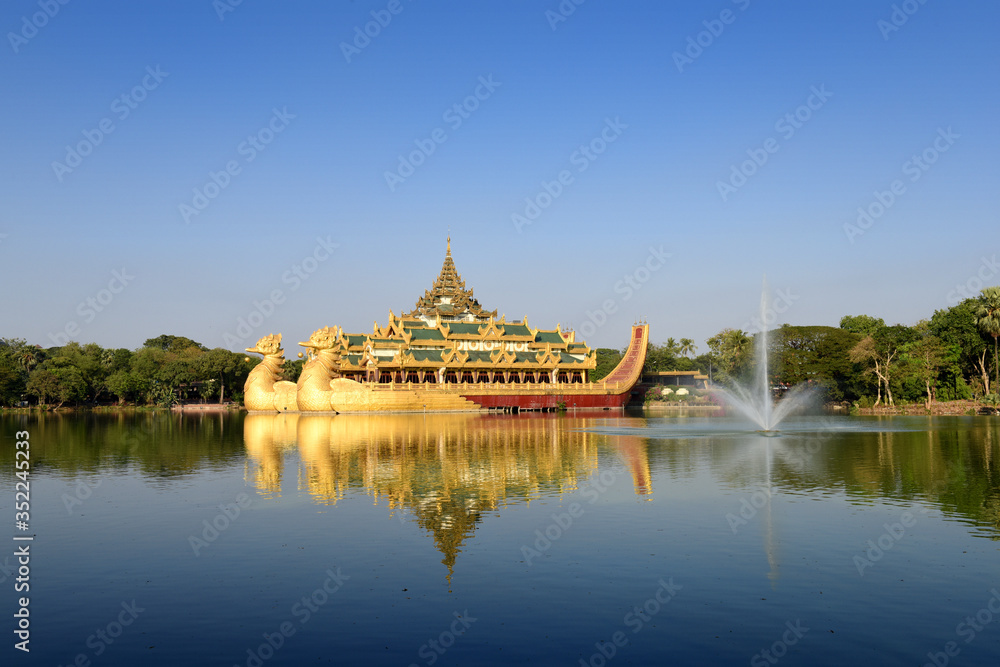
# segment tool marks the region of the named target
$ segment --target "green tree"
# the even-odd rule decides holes
[[[178,398],[176,392],[170,387],[155,380],[151,383],[148,395],[148,401],[153,404],[163,407],[170,407],[178,402]]]
[[[243,366],[243,356],[222,348],[214,348],[201,355],[197,360],[197,366],[199,377],[203,380],[213,379],[218,381],[219,391],[219,403],[225,402],[226,388],[227,384],[231,387],[240,380],[238,376]],[[244,374],[242,382],[247,378]],[[290,365],[286,361],[286,368]]]
[[[668,339],[667,343],[661,345],[657,345],[651,342],[647,344],[646,358],[644,364],[643,372],[648,373],[652,373],[663,371],[675,370],[677,366],[677,359],[675,354],[676,346],[672,339]]]
[[[860,340],[849,352],[849,359],[854,363],[864,364],[867,368],[867,372],[874,373],[878,383],[876,406],[881,402],[883,386],[885,390],[887,404],[893,407],[892,383],[900,366],[900,347],[913,339],[913,331],[902,325],[880,327]]]
[[[297,382],[305,365],[306,359],[299,359],[295,358],[288,361],[284,364],[283,369],[284,376],[287,381],[293,382]],[[244,376],[243,381],[247,378]]]
[[[188,347],[176,352],[168,351],[163,364],[158,371],[157,378],[175,394],[180,397],[187,397],[187,393],[200,378],[199,369],[199,360],[202,354],[197,347]]]
[[[1000,286],[983,288],[980,297],[980,303],[976,311],[976,322],[981,331],[993,338],[994,346],[994,386],[1000,391],[1000,357],[998,357],[998,338],[1000,338]]]
[[[40,404],[47,405],[50,399],[55,399],[59,394],[60,389],[59,384],[59,380],[55,372],[47,369],[37,369],[30,374],[27,386],[28,393],[37,396]]]
[[[909,373],[923,385],[925,392],[925,408],[930,409],[931,402],[935,399],[935,393],[941,368],[945,364],[948,354],[948,348],[939,338],[932,333],[929,322],[924,320],[917,323],[913,329],[917,337],[912,341],[903,345],[903,360],[908,367]]]
[[[144,343],[143,348],[154,348],[169,352],[180,352],[188,348],[193,347],[201,351],[207,351],[208,348],[201,344],[186,337],[169,335],[164,334],[155,338],[147,339]]]
[[[28,344],[22,339],[5,339],[0,339],[0,405],[11,406],[16,405],[26,392],[27,379],[30,372],[35,366],[42,355],[39,349]]]
[[[737,379],[746,375],[752,365],[753,349],[753,339],[740,329],[725,328],[707,341],[715,364],[721,373],[723,379]]]
[[[124,404],[128,399],[137,402],[148,394],[151,384],[149,380],[132,370],[125,369],[114,372],[107,380],[107,388],[118,400],[119,404]]]
[[[891,362],[895,352],[885,360],[877,348],[873,337],[870,334],[857,343],[849,352],[849,358],[852,363],[863,365],[866,373],[873,373],[876,378],[877,397],[874,406],[881,404],[883,384],[888,384],[888,376],[883,374],[883,365]],[[892,404],[891,394],[888,400],[889,404]]]
[[[150,382],[149,392],[146,400],[151,403],[164,404],[168,396],[177,397],[199,379],[199,359],[203,353],[201,349],[195,345],[182,346],[177,345],[166,350],[159,346],[145,346],[134,353],[131,363],[131,369]]]
[[[5,406],[13,406],[20,400],[21,396],[26,390],[26,376],[17,365],[13,358],[5,354],[0,354],[0,405]]]
[[[167,355],[166,351],[156,347],[144,347],[139,349],[134,353],[130,363],[130,370],[142,377],[151,382],[160,380],[159,375],[159,370],[166,362]]]
[[[877,318],[864,314],[855,316],[845,316],[841,318],[839,325],[841,329],[861,335],[862,337],[872,335],[886,326],[882,318]]]
[[[111,373],[123,370],[129,370],[131,367],[131,361],[134,353],[130,350],[123,348],[107,349],[104,354],[105,356],[104,362]]]
[[[26,373],[30,373],[39,361],[39,356],[36,347],[26,345],[22,345],[15,353],[15,358],[19,367]]]
[[[595,382],[601,380],[613,371],[622,358],[622,353],[618,350],[606,348],[598,348],[596,351],[596,366],[589,376],[591,380]]]
[[[820,326],[798,326],[784,325],[770,333],[771,361],[773,381],[791,385],[807,382],[814,383],[825,389],[828,401],[852,400],[860,396],[858,371],[850,360],[849,352],[861,339],[861,335],[839,328]]]
[[[85,399],[87,394],[87,385],[78,369],[70,366],[53,368],[37,368],[30,374],[27,386],[27,391],[32,394],[38,396],[41,403],[48,404],[50,399],[58,402],[56,407],[60,407],[67,402],[77,403]]]
[[[701,370],[707,373],[709,366],[709,358],[693,360],[683,355],[691,353],[697,348],[691,339],[683,338],[679,343],[673,338],[668,338],[666,342],[660,345],[656,345],[651,342],[647,344],[647,350],[643,373],[653,373],[663,371],[678,371]]]
[[[71,368],[77,371],[84,384],[84,400],[96,403],[100,394],[106,390],[106,379],[110,373],[110,369],[106,362],[105,350],[95,343],[89,343],[82,345],[75,342],[71,342],[61,348],[47,361],[42,365],[52,368]]]
[[[986,337],[976,324],[976,312],[980,304],[978,298],[967,299],[948,309],[935,311],[930,320],[930,332],[939,338],[949,349],[948,361],[941,370],[944,375],[942,386],[948,394],[958,398],[964,398],[967,391],[966,379],[971,381],[978,378],[987,394],[990,387],[990,380],[987,363],[988,346]]]
[[[716,367],[715,358],[711,351],[699,355],[690,360],[686,368],[681,368],[681,370],[696,370],[708,376],[714,380],[714,371]]]

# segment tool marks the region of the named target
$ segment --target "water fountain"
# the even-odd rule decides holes
[[[755,342],[755,359],[756,363],[752,383],[748,388],[736,382],[730,390],[719,388],[714,389],[727,405],[731,406],[759,426],[762,433],[767,434],[777,433],[776,428],[781,421],[795,410],[808,404],[814,397],[815,393],[812,388],[801,384],[789,389],[780,400],[775,402],[770,387],[768,333],[767,329],[768,293],[765,277],[763,286],[760,307],[761,331]]]

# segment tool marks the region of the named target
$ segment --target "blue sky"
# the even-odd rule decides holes
[[[162,333],[188,336],[207,345],[241,349],[267,333],[283,332],[289,352],[314,329],[332,324],[360,333],[411,307],[440,271],[449,232],[456,266],[484,306],[542,327],[576,328],[592,346],[622,347],[635,318],[649,320],[653,341],[690,336],[699,344],[726,326],[747,328],[757,309],[764,274],[781,312],[772,323],[836,325],[842,315],[868,313],[908,325],[956,302],[956,288],[1000,284],[998,214],[1000,6],[992,2],[608,2],[432,2],[423,0],[279,3],[190,0],[132,3],[8,0],[0,13],[1,124],[0,259],[6,289],[0,290],[1,334],[48,346],[67,339],[131,349]],[[859,207],[873,215],[858,226]]]

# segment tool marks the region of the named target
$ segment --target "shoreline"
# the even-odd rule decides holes
[[[931,402],[929,409],[924,403],[890,406],[881,405],[877,407],[861,408],[852,408],[851,413],[865,416],[886,416],[899,415],[922,416],[996,416],[1000,415],[998,408],[974,401],[962,400],[961,401]]]
[[[829,404],[828,409],[835,412],[845,412],[858,416],[1000,416],[1000,408],[982,404],[975,401],[964,400],[944,402],[933,402],[928,410],[923,403],[891,406],[881,405],[877,407],[859,408]],[[64,413],[83,412],[179,412],[214,413],[247,412],[244,406],[234,403],[196,403],[166,407],[158,406],[113,405],[91,406],[64,406],[56,408],[43,406],[19,407],[0,407],[0,414]],[[627,406],[627,409],[636,409],[665,412],[689,412],[711,414],[726,412],[723,406],[712,404],[693,405],[659,401],[654,401],[637,406]]]
[[[126,412],[166,412],[177,411],[227,412],[246,411],[242,405],[234,403],[226,403],[222,404],[191,404],[167,406],[105,405],[60,406],[0,407],[0,414],[64,413],[79,412],[105,412],[109,413]]]
[[[723,407],[715,404],[684,404],[672,402],[654,401],[642,404],[642,410],[682,411],[692,411],[710,413],[719,412],[723,412]]]
[[[961,401],[933,402],[928,409],[923,402],[904,405],[858,408],[836,404],[830,404],[824,407],[831,412],[846,413],[855,416],[1000,416],[1000,409],[974,401],[962,400]],[[653,401],[642,405],[643,410],[670,412],[696,412],[708,414],[725,413],[724,407],[717,405],[688,405],[671,402]]]

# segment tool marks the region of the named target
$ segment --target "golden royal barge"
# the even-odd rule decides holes
[[[308,349],[308,359],[296,384],[282,379],[283,353],[280,334],[266,336],[246,352],[261,354],[264,360],[252,370],[245,386],[245,405],[250,412],[390,412],[503,410],[507,411],[599,408],[620,408],[630,400],[632,388],[640,379],[648,341],[648,325],[633,325],[629,345],[621,362],[609,375],[597,382],[588,381],[588,373],[596,367],[596,353],[572,331],[534,329],[527,320],[510,321],[482,308],[455,268],[449,238],[444,264],[431,289],[419,298],[414,309],[397,317],[391,311],[384,327],[376,323],[371,334],[350,334],[335,326],[318,329],[302,346]]]

